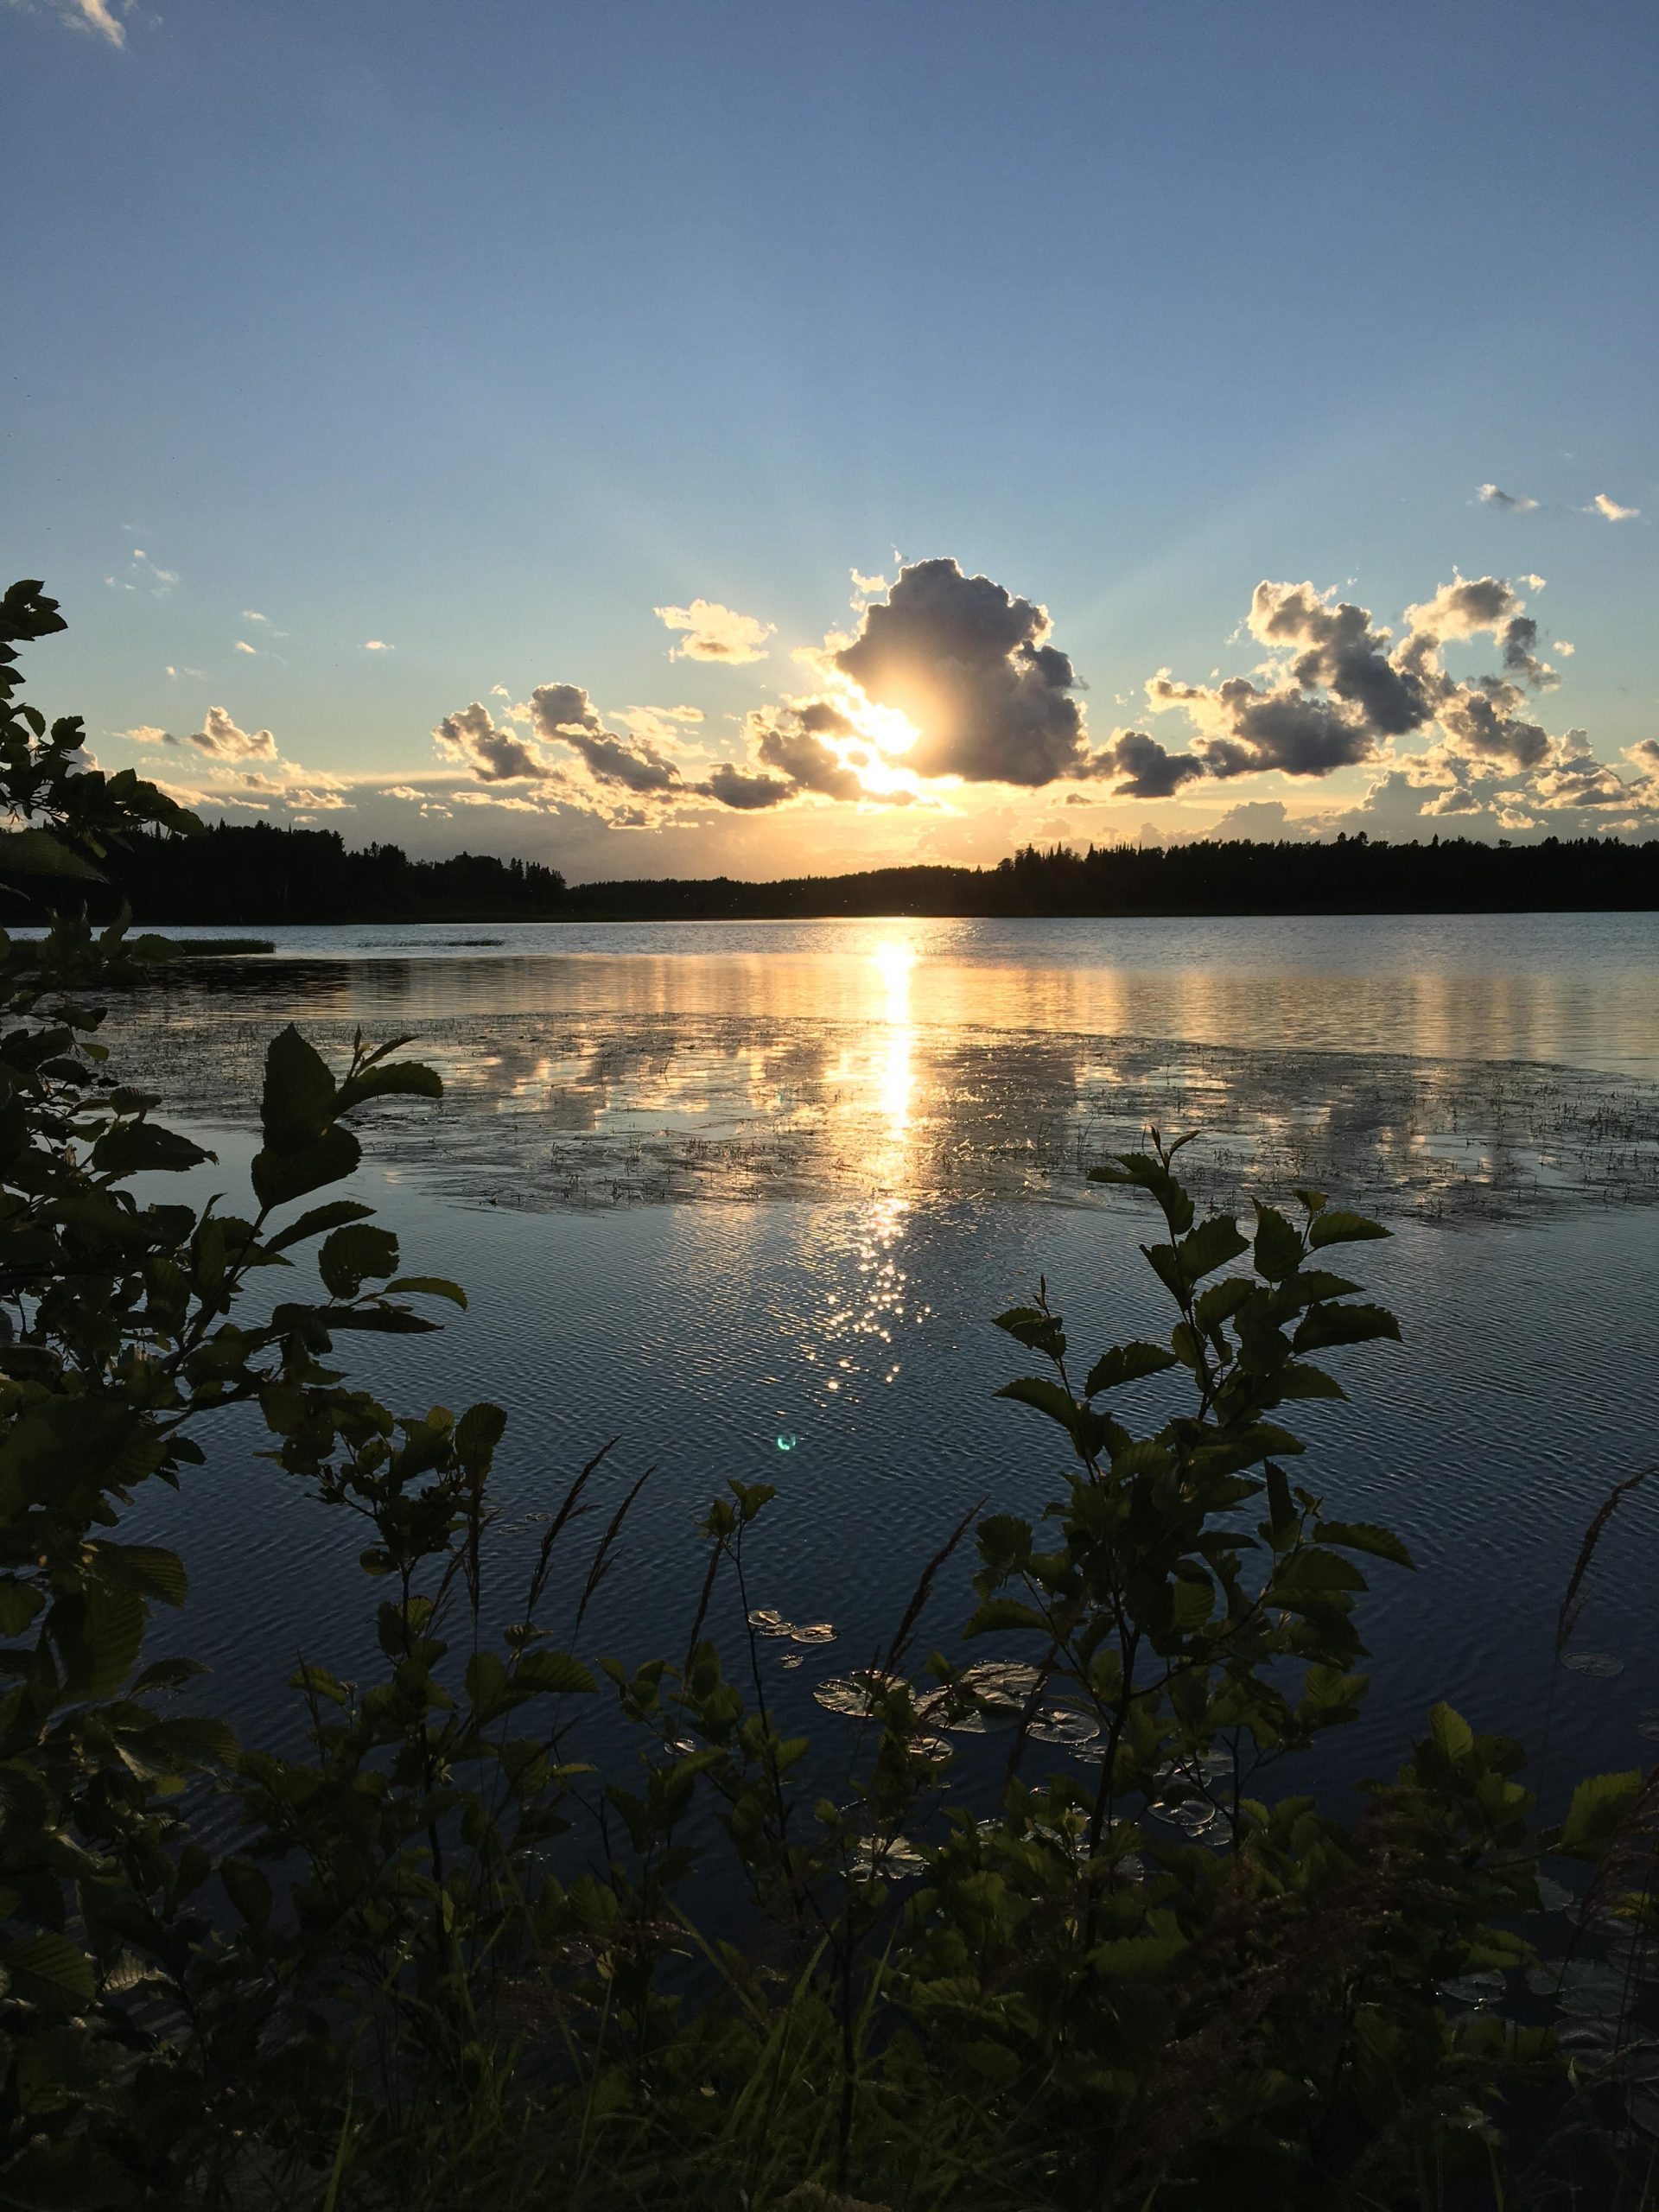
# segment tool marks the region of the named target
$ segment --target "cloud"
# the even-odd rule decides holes
[[[685,633],[681,641],[671,649],[670,658],[721,662],[736,666],[766,658],[765,644],[776,627],[716,602],[697,598],[688,607],[658,607],[653,611],[670,630]]]
[[[1102,772],[1115,776],[1113,796],[1151,799],[1171,797],[1185,785],[1204,776],[1205,764],[1192,754],[1173,755],[1159,741],[1144,732],[1131,729],[1116,732],[1098,756]],[[1090,803],[1075,793],[1066,803],[1071,804]]]
[[[1084,742],[1083,711],[1073,694],[1080,688],[1069,658],[1048,641],[1052,628],[1046,610],[982,575],[966,576],[955,559],[939,558],[904,566],[885,600],[865,607],[857,636],[832,654],[833,667],[858,684],[870,702],[902,711],[919,733],[904,763],[921,777],[953,775],[971,782],[1000,782],[1031,787],[1093,772]]]
[[[140,724],[129,728],[111,733],[111,736],[145,745],[158,743],[176,747],[179,741],[175,735],[157,726]]]
[[[721,763],[712,771],[705,785],[699,787],[727,807],[746,810],[763,810],[775,806],[794,796],[796,786],[789,780],[760,773],[750,773],[732,764]]]
[[[237,640],[233,651],[245,655],[258,657],[258,649],[245,641]]]
[[[378,653],[391,652],[394,650],[393,646],[385,641],[376,639],[372,639],[365,642],[363,649],[366,652]]]
[[[578,752],[596,782],[620,785],[632,791],[664,793],[679,789],[681,772],[648,740],[626,741],[610,733],[594,734],[580,728],[560,730],[559,740]]]
[[[632,706],[613,717],[623,728],[633,734],[665,747],[688,742],[683,725],[697,725],[706,720],[702,710],[693,707],[680,705],[670,707]]]
[[[1297,685],[1306,690],[1323,686],[1355,709],[1373,736],[1400,735],[1421,725],[1427,707],[1421,681],[1411,666],[1396,666],[1386,655],[1391,632],[1372,628],[1370,611],[1346,601],[1331,605],[1331,595],[1319,594],[1311,582],[1277,585],[1265,581],[1256,585],[1248,623],[1252,634],[1268,647],[1288,646],[1299,649],[1290,671]]]
[[[1622,505],[1605,493],[1598,493],[1583,512],[1594,512],[1612,523],[1637,518],[1641,511],[1637,507]]]
[[[1505,511],[1518,512],[1535,512],[1541,503],[1529,497],[1510,494],[1491,482],[1479,486],[1478,495],[1482,502]]]
[[[1282,800],[1260,800],[1238,803],[1224,813],[1202,836],[1208,841],[1239,840],[1275,842],[1302,834]]]
[[[45,0],[45,10],[67,28],[97,35],[118,48],[124,47],[126,35],[125,28],[108,0]],[[115,0],[124,13],[130,12],[134,0]]]
[[[194,667],[168,664],[165,668],[165,673],[168,678],[175,680],[181,677],[200,681],[206,681],[205,672]]]
[[[242,620],[268,626],[270,619],[262,612],[248,608],[242,610]]]
[[[537,734],[546,739],[563,738],[574,728],[598,733],[601,722],[584,688],[572,683],[556,683],[539,685],[531,692],[531,705]]]
[[[868,795],[861,779],[826,739],[830,736],[851,737],[852,727],[840,712],[826,701],[810,701],[752,713],[746,721],[746,733],[763,768],[776,771],[789,785],[841,801],[856,801]]]
[[[427,795],[417,787],[406,785],[396,785],[385,787],[384,797],[402,801],[414,803],[423,801]]]
[[[1639,741],[1624,750],[1624,757],[1641,771],[1644,779],[1659,776],[1659,739],[1648,738]]]
[[[1224,779],[1274,769],[1292,776],[1323,777],[1339,768],[1370,760],[1376,748],[1375,734],[1357,715],[1285,685],[1265,690],[1244,676],[1230,679],[1214,688],[1175,683],[1165,671],[1147,684],[1147,702],[1154,712],[1183,706],[1203,733],[1199,750],[1209,774]]]
[[[191,735],[187,741],[213,757],[231,760],[277,757],[277,747],[271,732],[268,728],[251,734],[238,728],[224,708],[209,704],[202,730]]]
[[[132,593],[142,590],[158,599],[168,596],[179,582],[179,574],[160,566],[142,549],[134,549],[130,556],[128,573],[124,576],[107,575],[105,584],[113,589]]]
[[[464,763],[481,782],[548,779],[555,772],[529,744],[511,732],[496,727],[486,708],[476,701],[444,717],[432,732],[440,757]]]

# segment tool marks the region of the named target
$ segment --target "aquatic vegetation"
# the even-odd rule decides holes
[[[1519,2164],[1548,2175],[1610,2112],[1659,2129],[1653,2046],[1642,2035],[1659,1777],[1596,1775],[1541,1828],[1516,1746],[1438,1704],[1394,1777],[1367,1784],[1357,1814],[1320,1802],[1315,1750],[1366,1694],[1359,1613],[1370,1575],[1412,1567],[1388,1529],[1342,1517],[1303,1474],[1296,1406],[1345,1395],[1330,1366],[1398,1327],[1335,1262],[1388,1231],[1306,1184],[1249,1220],[1199,1209],[1182,1138],[1093,1160],[1089,1173],[1162,1218],[1145,1251],[1168,1332],[1078,1357],[1046,1284],[999,1321],[1033,1369],[1001,1389],[1066,1456],[1057,1493],[1037,1520],[975,1508],[940,1541],[884,1649],[817,1687],[825,1745],[777,1725],[769,1670],[836,1638],[754,1600],[770,1486],[733,1480],[709,1507],[686,1636],[640,1662],[585,1650],[582,1628],[649,1472],[619,1478],[605,1443],[545,1515],[505,1631],[490,1637],[500,1408],[392,1410],[345,1370],[341,1338],[426,1332],[458,1286],[404,1268],[397,1239],[344,1195],[373,1114],[438,1103],[440,1075],[359,1034],[334,1065],[291,1025],[264,1043],[248,1211],[154,1201],[131,1185],[208,1160],[107,1058],[91,995],[168,957],[57,903],[139,824],[191,833],[163,794],[77,766],[78,728],[7,704],[0,772],[17,828],[0,842],[0,880],[48,893],[49,936],[0,943],[0,2198],[21,2207],[667,2205],[1141,2206],[1170,2197],[1272,2208],[1427,2203],[1446,2175],[1496,2202]],[[228,1409],[261,1423],[270,1472],[357,1526],[379,1656],[361,1681],[303,1654],[290,1680],[308,1732],[296,1754],[235,1739],[183,1659],[145,1659],[153,1610],[188,1605],[188,1560],[122,1535],[143,1484],[179,1485],[207,1510]],[[923,1649],[922,1627],[972,1546],[977,1662]],[[5,700],[16,643],[61,627],[54,604],[24,584],[3,601]],[[1647,2155],[1602,2131],[1604,2197]],[[1512,2092],[1526,2084],[1546,2125],[1518,2145]],[[991,1802],[966,1770],[982,1738],[1001,1771]],[[1564,1603],[1557,1651],[1568,1649],[1593,1533]],[[556,1597],[571,1624],[563,1649],[545,1624]]]

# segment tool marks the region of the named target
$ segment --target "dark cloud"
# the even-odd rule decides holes
[[[852,726],[828,701],[810,701],[801,707],[760,712],[750,716],[748,728],[757,758],[765,767],[776,771],[795,786],[842,801],[855,801],[865,794],[860,779],[826,741],[826,734],[849,735]]]
[[[1501,638],[1503,668],[1535,690],[1553,689],[1560,681],[1558,674],[1545,663],[1537,652],[1539,632],[1537,622],[1529,616],[1516,615],[1503,626]]]
[[[1419,672],[1409,664],[1396,665],[1388,656],[1389,631],[1373,629],[1369,611],[1344,601],[1333,606],[1310,583],[1277,584],[1264,581],[1255,587],[1249,619],[1250,632],[1267,645],[1297,648],[1290,673],[1304,691],[1323,688],[1354,709],[1373,738],[1402,735],[1421,726],[1432,712],[1431,702]]]
[[[728,807],[745,810],[765,810],[777,805],[794,796],[798,786],[790,781],[762,773],[751,773],[730,763],[721,763],[713,769],[705,785],[696,787]]]
[[[592,706],[585,689],[573,683],[557,683],[539,685],[533,690],[530,702],[535,727],[541,736],[549,739],[562,738],[572,728],[596,732],[601,729],[601,719]]]
[[[1439,707],[1439,720],[1446,734],[1448,750],[1469,759],[1510,762],[1522,768],[1535,768],[1549,756],[1552,744],[1546,731],[1539,725],[1517,715],[1514,711],[1522,697],[1516,687],[1493,678],[1480,683],[1452,688]]]
[[[1172,755],[1163,745],[1146,733],[1131,729],[1119,732],[1097,756],[1100,773],[1116,777],[1113,796],[1151,799],[1171,797],[1187,783],[1205,776],[1205,764],[1193,754]],[[1075,795],[1067,804],[1086,803]]]
[[[966,576],[954,559],[932,559],[902,568],[886,600],[865,607],[857,637],[833,656],[836,668],[860,685],[870,700],[904,712],[920,733],[905,763],[918,774],[1033,786],[1091,772],[1075,674],[1068,657],[1047,642],[1052,626],[1046,610],[982,575]]]
[[[557,740],[578,751],[596,782],[621,786],[637,793],[665,793],[681,789],[680,770],[645,738],[626,741],[609,733],[594,734],[582,728],[561,728]]]
[[[1211,696],[1224,718],[1224,730],[1202,747],[1211,774],[1222,777],[1275,770],[1292,776],[1322,777],[1340,767],[1360,764],[1374,756],[1376,736],[1363,721],[1340,708],[1293,690],[1262,690],[1247,677],[1224,681]]]
[[[490,712],[476,701],[443,718],[433,733],[440,754],[464,763],[480,781],[489,782],[549,779],[554,772],[525,741],[509,730],[494,726]]]

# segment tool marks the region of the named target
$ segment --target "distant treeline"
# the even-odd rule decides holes
[[[1523,846],[1461,839],[1402,843],[1344,836],[1325,843],[1233,842],[1158,847],[1026,848],[990,868],[919,866],[767,882],[715,879],[629,880],[570,887],[556,868],[466,853],[444,861],[415,861],[392,844],[349,851],[337,831],[221,824],[193,839],[142,838],[110,868],[141,923],[234,925],[431,920],[808,918],[901,914],[980,917],[1620,910],[1659,909],[1659,841],[1550,840]]]
[[[338,831],[280,828],[263,823],[216,826],[188,839],[144,835],[110,857],[106,870],[141,923],[267,925],[391,921],[537,919],[563,914],[567,894],[564,876],[541,863],[463,853],[444,860],[413,860],[396,844],[372,844],[362,850],[348,849]]]

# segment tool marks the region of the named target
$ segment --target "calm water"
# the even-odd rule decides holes
[[[1137,1241],[1145,1221],[1085,1182],[1087,1161],[1152,1118],[1202,1128],[1205,1188],[1224,1200],[1307,1178],[1389,1215],[1395,1240],[1361,1249],[1356,1272],[1402,1316],[1408,1342],[1347,1356],[1352,1406],[1308,1409],[1304,1476],[1347,1514],[1399,1526],[1420,1558],[1416,1576],[1379,1567],[1369,1622],[1379,1688],[1342,1757],[1362,1768],[1388,1755],[1437,1694],[1535,1736],[1550,1689],[1551,1625],[1582,1528],[1612,1482],[1659,1455],[1653,1322],[1659,1313],[1659,918],[1643,916],[1124,923],[890,923],[291,931],[273,958],[185,971],[123,1016],[115,1041],[176,1097],[222,1154],[199,1187],[238,1190],[250,1145],[249,1087],[265,1041],[289,1017],[322,1043],[415,1030],[452,1085],[443,1106],[388,1115],[371,1141],[365,1191],[404,1236],[405,1265],[459,1275],[474,1303],[442,1338],[351,1347],[359,1371],[399,1406],[494,1395],[513,1415],[502,1465],[503,1552],[516,1571],[574,1468],[614,1434],[617,1485],[654,1466],[599,1611],[599,1635],[632,1656],[677,1646],[696,1599],[696,1515],[730,1475],[781,1485],[750,1595],[795,1620],[833,1623],[834,1643],[777,1646],[779,1698],[833,1744],[846,1726],[812,1708],[813,1684],[869,1661],[939,1538],[970,1503],[1033,1510],[1052,1490],[1056,1452],[1037,1417],[989,1395],[1022,1357],[988,1321],[1045,1274],[1080,1344],[1166,1327]],[[280,1681],[299,1648],[348,1669],[365,1652],[355,1540],[228,1435],[226,1471],[151,1511],[186,1549],[196,1583],[188,1636],[250,1726],[287,1732]],[[1557,1678],[1555,1738],[1574,1758],[1635,1761],[1657,1681],[1645,1630],[1659,1512],[1639,1495],[1609,1536],[1578,1642],[1624,1671]],[[935,1600],[932,1636],[949,1638],[961,1580]]]

